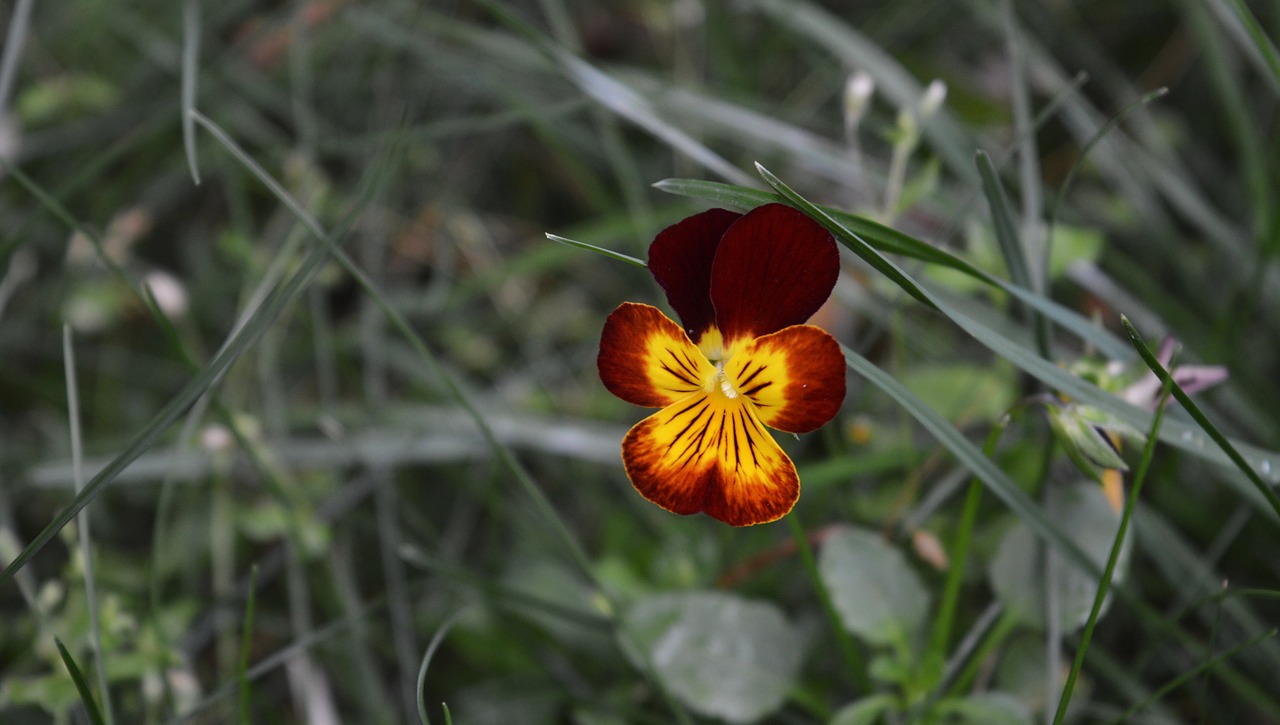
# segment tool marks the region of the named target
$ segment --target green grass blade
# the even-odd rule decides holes
[[[1248,479],[1271,507],[1280,518],[1280,499],[1273,487],[1264,482],[1254,467],[1247,462],[1230,440],[1225,437],[1181,388],[1146,345],[1140,335],[1127,318],[1122,317],[1121,321],[1133,344],[1143,361],[1158,378],[1166,385],[1170,385],[1172,394],[1202,429],[1220,448],[1230,460]]]
[[[814,3],[801,0],[751,0],[751,4],[779,25],[787,28],[836,57],[845,68],[863,70],[875,79],[877,93],[883,94],[898,108],[914,108],[923,94],[923,87],[900,62],[869,38],[856,30],[838,16]],[[967,153],[976,146],[967,131],[953,118],[944,105],[920,130],[931,143],[931,148],[943,159],[950,170],[965,181],[972,181],[976,179]]]
[[[427,672],[431,661],[439,647],[459,616],[462,610],[458,610],[448,617],[440,626],[429,643],[423,655],[416,679],[416,698],[419,718],[422,725],[431,725],[427,712],[425,700],[425,686]],[[442,704],[446,713],[446,721],[448,721],[447,707]]]
[[[0,114],[8,114],[10,106],[10,98],[25,42],[30,26],[31,11],[34,5],[34,0],[19,0],[14,6],[8,25],[3,54],[0,58]]]
[[[935,301],[909,277],[858,236],[850,233],[848,237],[851,242],[850,248],[872,267],[883,274],[917,300],[929,307],[936,308]],[[841,226],[827,213],[794,191],[762,165],[757,162],[756,167],[763,179],[777,191],[780,196],[820,222],[828,222],[823,226]]]
[[[549,240],[572,247],[587,250],[602,255],[611,259],[643,268],[647,266],[646,262],[637,258],[587,243],[562,237],[551,233],[546,233],[546,236]]]
[[[1097,567],[1080,549],[1015,482],[988,458],[953,425],[894,378],[866,359],[848,348],[843,348],[847,365],[887,394],[902,407],[944,447],[974,474],[998,498],[1025,522],[1039,537],[1052,545],[1083,571],[1097,574]]]
[[[77,525],[80,550],[83,561],[83,574],[86,602],[93,645],[95,670],[99,688],[102,694],[103,704],[107,725],[115,725],[107,678],[95,578],[89,517],[87,509],[77,514]],[[84,482],[83,463],[83,444],[80,423],[80,409],[74,352],[70,326],[64,324],[62,340],[63,346],[64,369],[67,391],[67,402],[72,457],[73,477],[77,493],[83,489]]]
[[[0,586],[8,581],[119,474],[122,470],[158,441],[171,424],[218,380],[223,373],[250,348],[329,259],[329,249],[347,234],[361,209],[368,200],[370,189],[366,188],[352,213],[326,238],[326,242],[310,252],[288,282],[272,290],[242,327],[219,353],[194,376],[130,441],[120,453],[86,484],[84,488],[19,554],[0,574]]]
[[[609,111],[637,126],[714,173],[727,180],[742,184],[751,183],[748,175],[681,129],[662,118],[643,95],[546,37],[506,7],[494,0],[479,0],[486,10],[502,23],[521,35],[541,53],[553,61],[564,76],[585,94]]]
[[[1020,240],[1009,202],[991,159],[984,151],[979,150],[976,155],[976,161],[982,181],[982,188],[987,200],[995,234],[1013,284],[1032,291],[1041,287],[1033,277],[1024,246]],[[1042,357],[1051,358],[1048,327],[1038,311],[1032,308],[1031,313],[1037,347]]]
[[[983,271],[962,258],[897,230],[861,216],[826,206],[818,206],[854,237],[860,238],[879,252],[899,255],[956,270],[985,283],[1009,293],[1047,317],[1059,327],[1069,331],[1111,359],[1120,360],[1137,359],[1131,347],[1094,322],[1055,302]],[[767,203],[783,201],[782,197],[773,193],[708,181],[679,179],[667,179],[654,184],[655,188],[669,193],[747,209]],[[857,242],[837,233],[837,239],[851,248]]]
[[[54,640],[60,656],[70,675],[80,696],[90,721],[94,725],[106,725],[106,724],[94,698],[88,683],[71,655],[59,637],[54,636]]]
[[[239,664],[237,672],[237,709],[240,725],[251,725],[249,700],[250,692],[249,664],[253,631],[253,623],[256,606],[256,601],[258,569],[256,564],[251,567],[249,582],[248,595],[246,603]]]
[[[506,444],[499,440],[485,416],[421,338],[372,281],[348,255],[334,244],[332,236],[326,236],[320,224],[218,126],[197,112],[195,118],[282,201],[315,235],[325,241],[318,249],[331,251],[335,259],[369,296],[397,330],[401,332],[418,355],[470,417],[499,459],[514,475],[517,482],[533,502],[539,513],[552,529],[570,557],[588,581],[595,581],[595,575],[583,547],[556,512],[548,497]]]
[[[989,349],[1059,392],[1112,414],[1134,428],[1145,429],[1151,426],[1154,413],[1131,404],[1064,370],[1060,367],[961,311],[941,297],[922,287],[902,270],[833,218],[762,169],[766,179],[773,179],[783,197],[811,215],[835,234],[837,238],[865,258],[876,260],[875,267],[889,269],[893,280],[905,279],[909,286],[903,288],[912,294],[924,296],[928,303]],[[1198,428],[1171,419],[1160,427],[1160,440],[1219,465],[1238,463],[1221,448],[1206,445]],[[1238,456],[1246,453],[1258,460],[1263,475],[1273,482],[1280,482],[1280,454],[1231,441],[1233,453]],[[1225,481],[1255,506],[1268,503],[1267,493],[1242,485],[1229,476]],[[1274,522],[1280,521],[1280,508],[1262,508]],[[1175,387],[1175,397],[1182,393]]]
[[[1146,700],[1131,707],[1120,717],[1110,721],[1110,725],[1131,722],[1131,717],[1150,704],[1158,701],[1166,695],[1207,669],[1214,667],[1225,660],[1276,635],[1277,629],[1272,629],[1219,654],[1205,661],[1193,668],[1172,679],[1149,696]]]
[[[1265,67],[1269,74],[1264,74],[1273,91],[1280,93],[1280,55],[1274,43],[1267,35],[1265,30],[1244,0],[1229,0],[1230,6],[1225,10],[1226,14],[1233,14],[1246,31]],[[1221,0],[1215,0],[1210,4],[1221,7],[1226,4]]]
[[[996,237],[1005,260],[1011,280],[1016,284],[1028,289],[1034,289],[1029,265],[1020,240],[1008,199],[991,158],[986,152],[979,150],[975,157],[982,183],[983,193],[987,200]]]
[[[1152,425],[1152,429],[1148,432],[1141,459],[1135,472],[1132,486],[1107,561],[1103,574],[1099,581],[1094,600],[1079,643],[1076,654],[1059,699],[1053,725],[1060,725],[1065,717],[1078,675],[1082,668],[1102,606],[1106,599],[1123,544],[1154,454],[1158,431],[1162,421],[1169,395],[1172,379],[1168,378],[1165,382]]]
[[[181,74],[181,117],[184,148],[189,169],[194,183],[198,185],[200,180],[196,142],[195,118],[194,114],[196,105],[201,22],[199,0],[185,0],[183,10],[183,40]]]

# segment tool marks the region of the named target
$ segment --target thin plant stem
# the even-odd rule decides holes
[[[87,507],[77,513],[77,525],[80,550],[82,559],[86,601],[94,652],[94,666],[102,701],[102,712],[106,725],[115,725],[108,684],[93,566],[89,516]],[[78,495],[84,487],[83,454],[77,379],[75,372],[75,360],[70,325],[63,325],[64,368],[67,390],[69,427],[75,490]]]
[[[940,657],[944,655],[948,646],[964,570],[983,486],[976,476],[971,478],[951,554],[951,563],[930,648],[933,653]],[[983,452],[990,459],[996,446],[1008,423],[1008,417],[1004,416],[991,430],[984,444]]]
[[[1173,379],[1167,376],[1164,381],[1164,387],[1140,461],[1134,476],[1134,481],[1104,570],[1071,668],[1064,686],[1053,721],[1053,725],[1060,725],[1065,717],[1077,678],[1081,669],[1104,601],[1106,597],[1125,537],[1153,456],[1159,428],[1163,418]]]

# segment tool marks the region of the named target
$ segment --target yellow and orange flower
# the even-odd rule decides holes
[[[612,393],[631,404],[662,409],[634,426],[623,440],[622,455],[628,476],[639,493],[656,505],[678,514],[706,513],[735,527],[775,521],[789,512],[800,494],[796,468],[764,426],[795,434],[815,430],[836,415],[845,396],[845,363],[839,344],[821,328],[803,324],[828,298],[839,274],[839,255],[830,233],[800,212],[782,204],[768,204],[743,215],[718,208],[693,216],[664,229],[650,246],[648,267],[684,326],[678,325],[653,306],[626,302],[611,313],[604,327],[598,360],[600,378]]]

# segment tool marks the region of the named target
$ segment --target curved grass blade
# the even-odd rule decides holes
[[[83,561],[83,576],[87,610],[94,653],[98,655],[94,659],[96,677],[102,696],[107,725],[115,725],[107,678],[102,637],[93,558],[90,522],[87,510],[82,510],[77,516],[77,525],[80,550]],[[67,403],[74,484],[77,493],[83,488],[84,480],[83,463],[83,443],[80,423],[81,417],[77,379],[75,373],[75,359],[70,326],[64,324],[62,337],[64,365],[67,393]]]
[[[258,568],[256,564],[251,567],[241,644],[241,654],[236,678],[238,694],[237,699],[237,707],[239,722],[243,725],[251,725],[249,706],[250,687],[249,664],[254,615],[256,608],[256,600]]]
[[[424,653],[417,675],[416,686],[416,698],[419,718],[422,725],[430,725],[430,720],[427,714],[425,700],[424,702],[426,676],[430,663],[435,653],[454,624],[462,610],[458,610],[449,616],[441,625],[433,637]],[[445,713],[446,722],[451,722],[447,706],[442,703]]]
[[[1134,715],[1148,705],[1155,702],[1207,669],[1214,667],[1225,660],[1276,635],[1278,630],[1274,628],[1215,656],[1174,678],[1149,696],[1146,700],[1131,707],[1121,716],[1111,721],[1108,725],[1118,725],[1129,722]]]
[[[554,62],[566,79],[604,108],[644,130],[673,149],[684,154],[710,171],[726,179],[740,183],[750,183],[751,179],[746,173],[681,129],[662,118],[644,96],[625,84],[545,37],[539,31],[495,0],[479,0],[480,4],[501,23],[519,34],[543,55]]]
[[[637,258],[587,243],[562,237],[551,233],[544,234],[549,240],[572,247],[586,250],[597,253],[614,260],[623,262],[640,267],[647,267],[646,262]]]
[[[932,296],[923,290],[904,272],[856,235],[848,234],[856,243],[850,248],[866,262],[923,304],[931,308],[939,309]],[[756,167],[762,178],[780,194],[785,200],[821,222],[826,220],[829,230],[832,226],[843,227],[824,211],[795,192],[758,162]]]
[[[982,182],[982,188],[987,200],[995,234],[1013,284],[1034,291],[1039,287],[1032,275],[1023,244],[1020,240],[1009,202],[990,156],[980,149],[976,155],[976,162]],[[1048,327],[1044,319],[1035,308],[1031,308],[1032,325],[1038,350],[1043,357],[1051,358]]]
[[[220,352],[195,375],[129,442],[126,447],[87,483],[84,488],[19,554],[0,574],[0,585],[4,584],[53,538],[71,519],[110,484],[121,471],[158,441],[160,437],[185,410],[211,387],[230,366],[250,348],[313,277],[330,260],[330,252],[349,231],[371,196],[373,185],[367,183],[358,196],[354,208],[319,245],[310,252],[286,284],[277,287],[267,294],[260,306]]]
[[[854,351],[842,346],[847,366],[881,389],[900,405],[980,480],[1039,536],[1062,552],[1076,565],[1084,571],[1097,574],[1097,567],[1084,553],[1015,482],[988,458],[954,426],[890,375]]]
[[[333,235],[325,235],[318,221],[295,200],[222,129],[198,112],[193,112],[197,120],[283,202],[310,231],[325,242],[318,249],[332,252],[333,257],[370,297],[391,323],[405,338],[472,420],[498,458],[513,474],[517,482],[533,502],[534,506],[551,527],[569,555],[588,581],[596,582],[594,571],[582,545],[565,524],[533,477],[506,444],[498,438],[487,418],[421,338],[357,264],[332,241]]]
[[[106,725],[104,720],[91,691],[87,681],[71,655],[59,637],[54,636],[55,643],[62,661],[67,668],[79,694],[92,725]]]
[[[1191,416],[1205,433],[1217,444],[1230,460],[1249,480],[1272,508],[1280,518],[1280,500],[1272,486],[1267,485],[1261,478],[1258,473],[1244,458],[1232,443],[1208,419],[1199,408],[1180,387],[1147,346],[1140,335],[1126,317],[1122,316],[1121,321],[1133,344],[1143,361],[1165,386],[1170,386],[1172,394]]]
[[[914,282],[907,274],[831,216],[801,197],[766,170],[761,172],[785,199],[808,213],[834,233],[837,238],[863,257],[877,260],[877,268],[888,266],[894,271],[894,279],[905,278],[911,282],[911,289],[926,296],[930,304],[990,350],[1061,393],[1110,413],[1129,425],[1139,429],[1150,428],[1153,417],[1152,412],[1129,403],[1066,371],[963,312],[938,295]],[[1232,464],[1236,462],[1220,448],[1206,445],[1198,427],[1170,419],[1161,426],[1159,436],[1161,441],[1220,465]],[[1280,483],[1280,454],[1232,441],[1235,451],[1255,458],[1262,469],[1261,475],[1274,483]],[[1225,482],[1262,511],[1274,522],[1280,521],[1280,511],[1259,505],[1268,502],[1256,489],[1241,483],[1234,477],[1225,477]]]
[[[1151,429],[1147,436],[1142,455],[1134,477],[1127,504],[1124,509],[1107,561],[1103,574],[1099,581],[1092,606],[1078,645],[1075,657],[1059,698],[1058,706],[1052,725],[1060,725],[1065,717],[1078,675],[1083,665],[1101,609],[1108,595],[1114,571],[1148,471],[1150,463],[1154,456],[1155,445],[1169,396],[1172,378],[1165,381]]]
[[[952,269],[1005,291],[1046,316],[1057,326],[1070,332],[1091,345],[1107,358],[1124,361],[1136,358],[1132,348],[1092,321],[1053,301],[981,270],[962,258],[914,237],[859,215],[825,206],[818,206],[850,232],[881,253],[896,254]],[[782,197],[773,193],[702,180],[668,179],[654,184],[655,188],[672,194],[702,199],[746,209],[772,202],[784,201]],[[841,242],[852,249],[851,241],[837,235]]]
[[[194,183],[200,184],[200,177],[196,144],[194,111],[196,106],[200,28],[200,13],[199,0],[185,0],[183,11],[183,43],[181,69],[181,102],[183,142],[189,169]]]

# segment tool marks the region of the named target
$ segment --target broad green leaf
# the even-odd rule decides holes
[[[901,552],[890,546],[875,532],[849,527],[828,538],[823,545],[819,558],[819,570],[824,584],[830,592],[832,602],[844,625],[849,631],[876,645],[905,645],[922,624],[928,607],[929,594]]]
[[[1020,520],[1006,533],[992,562],[988,574],[991,586],[1007,610],[1017,613],[1027,624],[1040,627],[1045,625],[1046,584],[1045,550],[1039,546],[1031,530]],[[1110,505],[1098,484],[1081,481],[1058,492],[1053,517],[1061,529],[1100,569],[1105,565],[1120,522],[1120,516]],[[1057,566],[1056,587],[1058,598],[1059,622],[1064,629],[1073,630],[1083,625],[1089,614],[1097,589],[1097,579],[1061,561]],[[1128,535],[1122,547],[1113,582],[1123,581],[1127,568],[1132,537]]]
[[[799,669],[802,653],[800,634],[773,604],[751,601],[726,592],[694,591],[658,595],[640,600],[624,613],[619,634],[625,651],[640,668],[650,671],[667,691],[697,713],[734,722],[754,721],[779,709]]]

